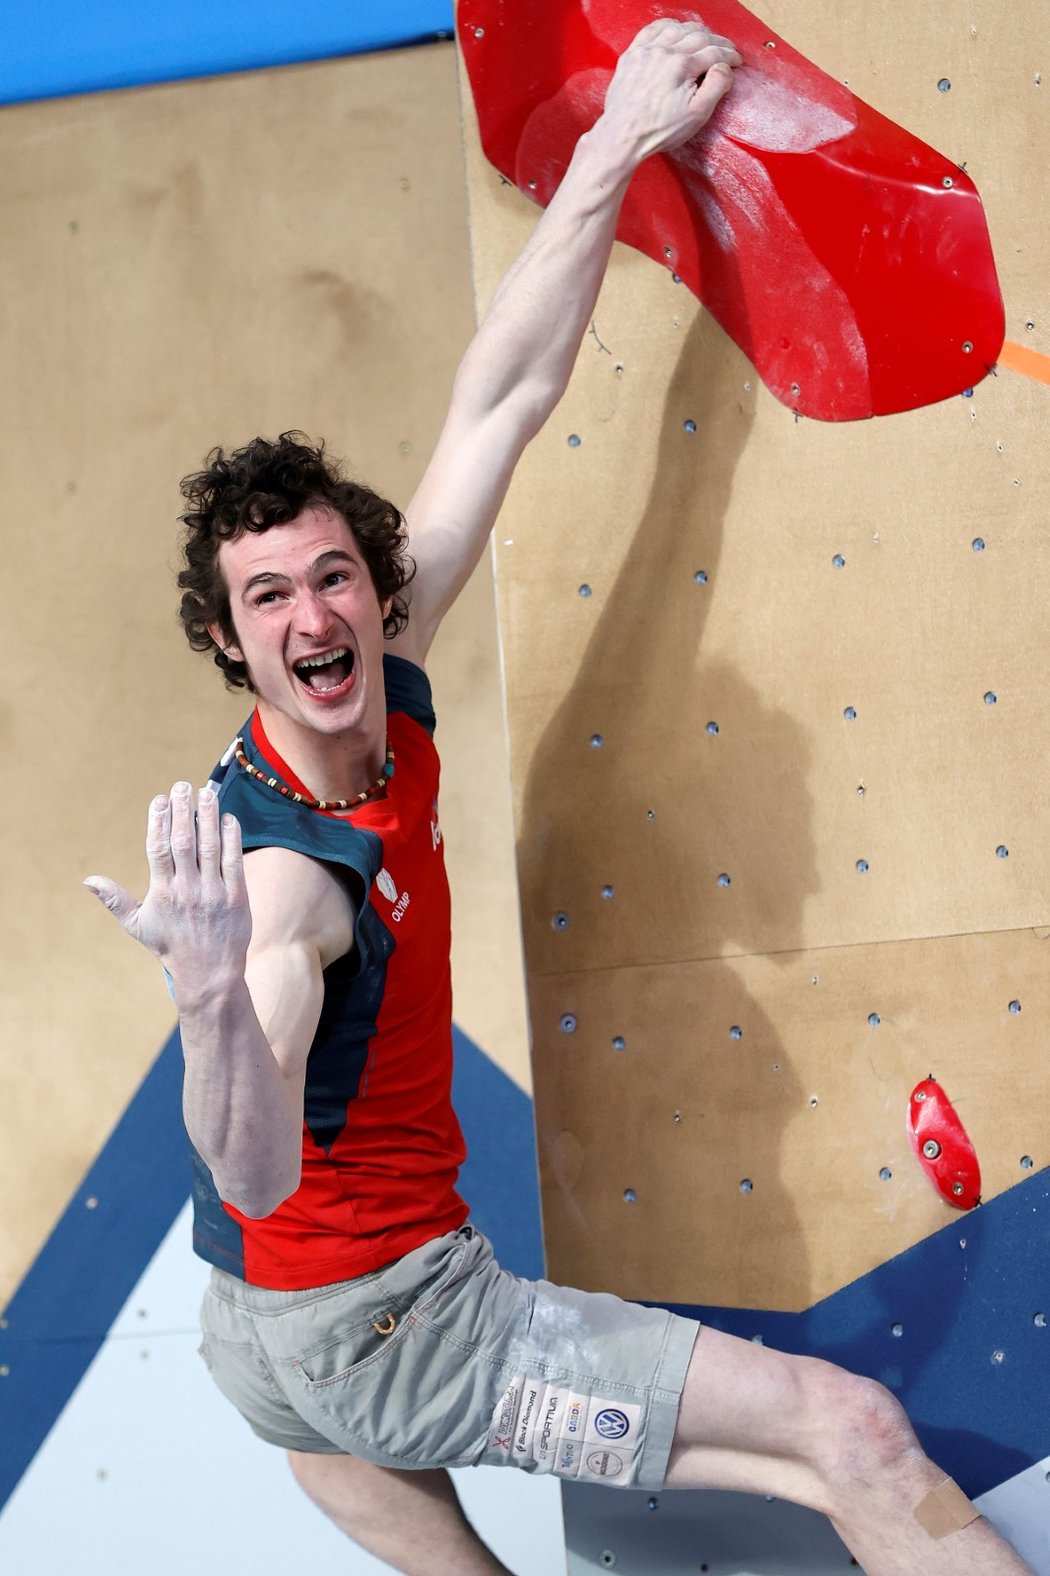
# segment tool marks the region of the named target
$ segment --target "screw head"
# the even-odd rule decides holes
[[[941,1146],[935,1139],[929,1139],[923,1145],[923,1153],[925,1157],[932,1160],[938,1158],[941,1153]]]

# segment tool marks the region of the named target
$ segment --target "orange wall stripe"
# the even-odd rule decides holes
[[[998,364],[1046,384],[1050,384],[1050,356],[1032,350],[1007,340],[1003,346],[998,359]]]

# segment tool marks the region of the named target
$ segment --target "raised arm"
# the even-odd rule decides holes
[[[609,257],[623,199],[634,171],[650,155],[685,143],[705,124],[731,85],[731,68],[742,61],[731,43],[697,24],[661,20],[646,26],[619,60],[600,118],[579,140],[565,177],[521,254],[502,281],[456,375],[446,421],[430,465],[406,513],[412,554],[417,564],[410,623],[398,642],[406,654],[422,660],[441,620],[476,565],[521,453],[561,398],[592,315]]]
[[[221,1197],[250,1217],[265,1217],[297,1189],[300,1181],[305,1067],[323,1000],[322,969],[353,945],[353,912],[349,897],[321,864],[281,848],[261,849],[242,858],[238,823],[227,816],[220,829],[216,795],[206,788],[195,802],[187,784],[179,784],[151,804],[147,832],[150,886],[141,904],[107,878],[91,877],[86,883],[126,929],[160,960],[172,980],[185,1062],[183,1109],[188,1135],[209,1168]],[[253,931],[252,908],[260,916]]]

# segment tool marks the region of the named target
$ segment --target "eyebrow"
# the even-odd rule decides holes
[[[314,575],[335,562],[355,565],[356,561],[349,552],[343,549],[330,549],[323,553],[307,567],[307,574]],[[275,571],[264,570],[256,573],[247,580],[242,588],[241,595],[243,599],[252,589],[262,585],[290,584],[290,577]]]

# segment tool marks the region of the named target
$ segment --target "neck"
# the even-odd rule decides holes
[[[297,776],[312,797],[327,800],[351,799],[373,785],[382,772],[386,756],[386,719],[384,714],[344,733],[326,734],[301,725],[260,698],[257,709],[266,735],[274,749]]]

